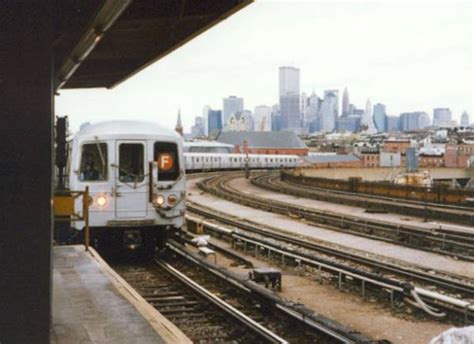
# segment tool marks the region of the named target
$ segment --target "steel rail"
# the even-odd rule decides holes
[[[340,328],[336,329],[323,322],[314,320],[310,315],[299,312],[274,298],[267,300],[272,303],[279,309],[287,315],[333,338],[340,342],[349,344],[354,343],[376,343],[366,337],[346,328],[342,329]],[[179,247],[170,242],[168,243],[168,247],[177,253],[196,264],[204,268],[208,271],[220,278],[232,284],[240,287],[240,288],[248,293],[253,292],[240,281],[218,269],[202,261],[197,259],[183,250]],[[267,295],[259,294],[262,297],[267,297]]]
[[[169,264],[159,259],[155,259],[155,262],[162,268],[203,297],[221,309],[226,313],[231,316],[245,326],[249,328],[263,338],[271,342],[276,343],[287,344],[288,342],[257,322],[247,316],[232,306],[192,280]]]
[[[430,273],[401,266],[387,262],[381,262],[373,258],[352,253],[345,250],[326,246],[326,245],[306,241],[296,238],[284,233],[280,230],[269,226],[264,226],[249,220],[233,219],[218,212],[193,203],[188,200],[187,209],[192,212],[208,218],[214,219],[222,223],[264,236],[270,238],[311,250],[350,261],[370,267],[422,281],[458,292],[474,294],[474,284],[472,285],[458,281],[461,276],[454,276],[446,275],[449,277],[434,276]],[[217,228],[224,234],[229,236],[233,233],[232,229],[225,232],[225,229],[207,221],[201,222],[210,229]],[[196,220],[188,214],[185,216],[192,221]]]
[[[294,214],[315,223],[322,224],[329,229],[364,236],[373,239],[395,243],[437,253],[443,253],[467,260],[474,260],[474,245],[464,242],[470,238],[455,240],[447,238],[445,234],[417,227],[389,223],[377,220],[370,220],[349,215],[342,215],[337,213],[310,208],[295,206],[291,204],[242,193],[228,186],[226,182],[239,175],[233,174],[206,179],[197,183],[200,188],[219,197],[243,204],[285,215]],[[421,241],[418,245],[412,242],[416,240]],[[426,246],[435,245],[436,249]]]
[[[429,217],[435,219],[439,219],[449,217],[452,222],[460,224],[474,224],[474,208],[470,207],[463,207],[429,202],[425,202],[403,199],[397,199],[381,196],[337,190],[327,189],[310,185],[306,186],[293,181],[283,180],[275,173],[269,173],[261,174],[251,179],[251,183],[262,188],[282,193],[331,202],[341,202],[349,205],[364,206],[368,206],[376,201],[378,205],[384,205],[384,209],[388,208],[389,210],[405,214],[408,212],[409,214],[420,217]],[[474,237],[474,232],[471,231],[472,237]],[[447,233],[451,231],[446,230]]]
[[[320,269],[323,268],[327,271],[331,271],[338,275],[338,285],[341,289],[342,276],[349,276],[362,282],[362,293],[365,294],[366,283],[376,286],[383,289],[390,290],[390,295],[392,303],[395,294],[402,295],[413,303],[410,298],[415,296],[423,296],[422,300],[419,298],[415,299],[415,306],[422,308],[427,307],[418,303],[426,301],[436,306],[454,310],[458,313],[464,315],[464,319],[466,323],[469,321],[469,316],[474,310],[474,305],[467,301],[432,291],[416,286],[411,283],[381,276],[373,273],[351,267],[325,259],[296,251],[274,243],[269,242],[237,232],[236,231],[205,220],[200,220],[204,226],[232,238],[234,244],[235,240],[239,240],[267,250],[281,255],[283,263],[286,258],[291,258],[300,265],[304,263],[309,266],[315,267]],[[473,288],[462,289],[472,294],[474,290]],[[236,220],[233,225],[237,227],[242,227]],[[267,237],[272,236],[266,231],[264,232]],[[195,217],[188,217],[188,220],[195,220]],[[209,217],[216,218],[213,214]],[[245,225],[245,230],[249,227]]]

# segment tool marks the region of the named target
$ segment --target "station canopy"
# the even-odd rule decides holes
[[[57,1],[54,16],[55,89],[66,88],[83,88],[102,87],[111,88],[168,54],[193,38],[252,2],[251,0],[73,0]]]

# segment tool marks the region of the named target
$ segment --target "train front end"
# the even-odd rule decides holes
[[[71,190],[83,190],[89,186],[89,220],[91,231],[91,244],[104,253],[128,252],[135,253],[149,257],[153,255],[156,249],[160,250],[164,249],[167,239],[180,231],[184,221],[186,186],[182,148],[182,138],[175,133],[149,123],[131,122],[107,122],[90,126],[80,131],[73,141],[70,181]],[[76,229],[82,230],[85,223],[77,221],[74,225]],[[79,212],[82,206],[81,201],[77,199],[76,208]]]

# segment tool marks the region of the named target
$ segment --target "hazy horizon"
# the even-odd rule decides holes
[[[245,108],[253,111],[255,106],[264,104],[269,106],[278,103],[278,66],[291,65],[301,70],[301,91],[309,94],[314,90],[321,97],[325,89],[339,89],[342,95],[343,87],[348,87],[351,103],[362,109],[369,97],[372,104],[380,102],[386,104],[388,115],[398,115],[402,112],[425,111],[432,117],[433,107],[447,107],[452,110],[453,118],[459,121],[462,112],[466,110],[474,122],[472,110],[472,3],[457,1],[427,2],[343,2],[315,1],[311,2],[265,1],[252,4],[113,89],[61,90],[56,99],[56,115],[69,115],[71,129],[76,130],[81,123],[115,119],[136,119],[156,121],[169,128],[174,128],[179,107],[185,128],[187,132],[197,116],[201,116],[203,107],[208,105],[215,109],[222,109],[222,98],[231,95],[243,97]]]

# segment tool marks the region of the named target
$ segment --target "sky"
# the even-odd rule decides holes
[[[470,1],[447,0],[441,1],[333,1],[325,0],[303,1],[257,1],[253,3],[113,89],[61,90],[56,99],[56,115],[68,115],[71,129],[77,130],[81,123],[120,119],[133,119],[153,121],[170,128],[175,128],[178,108],[181,112],[185,131],[189,131],[195,116],[200,116],[205,105],[215,109],[222,109],[222,98],[231,95],[244,97],[244,108],[253,111],[255,106],[264,104],[269,106],[278,103],[278,66],[290,65],[300,68],[301,91],[309,94],[313,91],[321,97],[325,89],[339,89],[341,93],[347,86],[351,103],[363,109],[368,98],[374,103],[385,103],[389,116],[411,111],[426,111],[431,117],[433,108],[446,106],[452,110],[454,119],[458,120],[465,109],[474,122],[472,100],[473,61],[472,54],[472,5]]]

